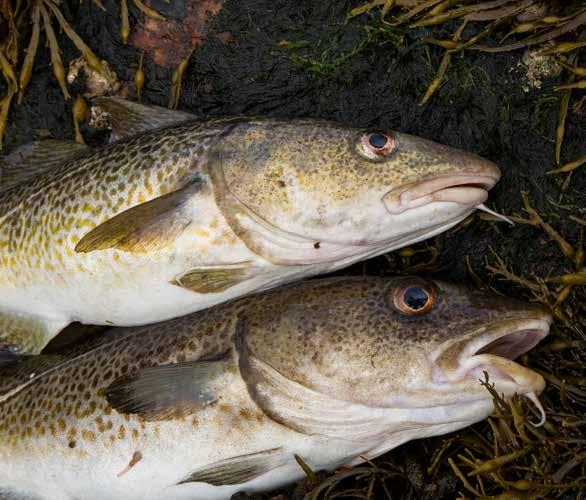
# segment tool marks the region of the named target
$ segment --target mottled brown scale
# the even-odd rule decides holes
[[[11,447],[15,453],[35,449],[39,440],[49,433],[54,439],[54,445],[74,453],[84,450],[84,446],[97,442],[109,447],[115,440],[138,439],[144,426],[141,417],[132,415],[120,415],[110,407],[105,398],[103,389],[123,374],[147,367],[176,362],[179,358],[196,359],[202,356],[216,356],[226,351],[235,327],[237,304],[196,317],[190,316],[151,327],[113,330],[97,340],[67,354],[70,361],[55,360],[55,366],[44,372],[34,369],[34,363],[24,363],[17,369],[9,381],[2,376],[11,370],[0,371],[3,394],[24,384],[17,394],[0,403],[0,443],[3,448]],[[95,374],[97,385],[90,388],[85,382],[69,383],[79,379],[83,371]],[[38,375],[28,384],[30,373],[35,371]],[[47,410],[39,413],[34,411],[36,405]],[[209,346],[206,352],[202,350],[204,338]]]

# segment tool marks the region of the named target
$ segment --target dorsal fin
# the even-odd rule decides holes
[[[101,97],[93,99],[92,104],[104,110],[110,115],[112,130],[111,142],[127,136],[130,136],[142,132],[176,124],[196,119],[194,114],[172,110],[162,107],[140,104],[116,97]]]
[[[31,356],[22,356],[9,363],[0,364],[0,396],[9,392],[28,382],[51,368],[60,364],[67,359],[65,356],[57,355],[35,355]]]
[[[90,151],[90,147],[70,141],[49,139],[30,143],[20,147],[8,155],[0,158],[0,191],[6,190],[62,164]]]

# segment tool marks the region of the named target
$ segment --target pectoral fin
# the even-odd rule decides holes
[[[39,354],[51,339],[69,323],[68,321],[48,320],[44,318],[23,314],[0,312],[0,358],[6,361],[19,355],[30,354]]]
[[[187,209],[187,205],[192,196],[205,189],[207,185],[203,179],[197,178],[183,188],[131,208],[100,224],[84,236],[77,244],[75,248],[76,252],[83,253],[112,248],[130,252],[143,253],[159,250],[172,244],[192,221],[192,215]]]
[[[255,453],[238,456],[217,462],[201,468],[195,471],[177,484],[182,484],[192,482],[201,482],[210,484],[214,486],[234,485],[248,482],[285,464],[291,460],[281,448],[276,448]]]
[[[27,144],[22,146],[0,160],[0,191],[6,190],[46,172],[89,151],[89,147],[70,141],[48,139]]]
[[[150,106],[141,104],[115,97],[100,97],[92,100],[92,104],[101,108],[109,114],[111,119],[112,133],[111,141],[119,139],[123,137],[134,135],[141,132],[181,123],[187,121],[196,119],[195,115],[189,113],[172,110],[156,106]]]
[[[138,414],[148,421],[167,420],[182,417],[192,413],[216,401],[217,397],[212,386],[214,379],[220,375],[226,367],[226,361],[198,361],[164,365],[143,369],[133,374],[121,378],[113,382],[105,391],[106,397],[110,405],[120,413],[133,414]]]
[[[220,267],[204,267],[191,270],[175,279],[172,283],[199,293],[220,293],[246,280],[254,274],[254,268],[250,266],[249,262]]]

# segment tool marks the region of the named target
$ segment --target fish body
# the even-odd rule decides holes
[[[551,317],[541,308],[443,283],[402,276],[398,278],[345,278],[312,280],[247,297],[160,324],[112,330],[59,356],[38,355],[0,370],[0,492],[40,499],[224,499],[239,491],[256,492],[274,489],[305,476],[295,459],[296,454],[315,471],[353,465],[379,455],[407,441],[453,431],[483,419],[492,411],[492,397],[478,381],[486,371],[500,393],[536,395],[545,387],[541,376],[511,361],[547,336]]]
[[[171,113],[117,100],[105,103],[113,106],[118,141],[97,150],[54,146],[55,151],[33,149],[11,157],[12,166],[0,172],[0,316],[1,343],[19,353],[37,353],[65,326],[73,321],[103,325],[132,326],[174,318],[234,298],[309,276],[332,271],[356,262],[430,237],[455,225],[482,203],[500,175],[497,166],[476,156],[404,134],[372,132],[316,120],[231,119],[202,122]],[[18,177],[40,166],[44,169],[17,183]]]
[[[201,133],[194,127],[174,128],[173,134],[153,133],[137,137],[122,144],[118,143],[62,166],[28,184],[19,186],[1,194],[0,229],[2,236],[2,255],[0,273],[0,310],[22,314],[29,312],[61,328],[75,320],[96,324],[128,325],[151,322],[177,316],[254,289],[248,282],[227,293],[198,293],[173,284],[173,280],[188,270],[200,267],[255,261],[255,257],[230,230],[217,208],[210,189],[203,188],[197,192],[197,183],[188,209],[198,220],[170,245],[150,251],[127,251],[114,248],[84,253],[75,251],[76,245],[90,230],[128,209],[169,193],[185,183],[185,178],[201,176],[204,151],[222,128],[207,128]]]

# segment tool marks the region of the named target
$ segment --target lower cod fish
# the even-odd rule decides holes
[[[305,476],[294,455],[299,456],[314,472],[353,465],[378,456],[410,440],[452,432],[486,418],[493,409],[492,395],[480,382],[486,372],[495,389],[507,398],[516,393],[530,398],[546,418],[537,396],[545,388],[542,376],[511,360],[535,346],[549,331],[551,316],[541,307],[417,277],[377,278],[358,277],[312,280],[236,300],[165,323],[109,331],[64,354],[33,356],[0,370],[0,486],[3,498],[100,500],[107,499],[225,499],[240,491],[251,493],[275,489]]]
[[[174,318],[244,295],[317,274],[330,272],[361,260],[429,238],[452,227],[482,205],[501,173],[494,164],[477,156],[398,132],[357,129],[325,121],[305,119],[235,118],[200,122],[190,114],[145,106],[114,98],[101,98],[95,104],[110,112],[115,142],[97,149],[60,141],[43,141],[23,148],[6,157],[0,170],[0,344],[5,353],[36,354],[61,330],[72,321],[98,325],[135,326]]]

